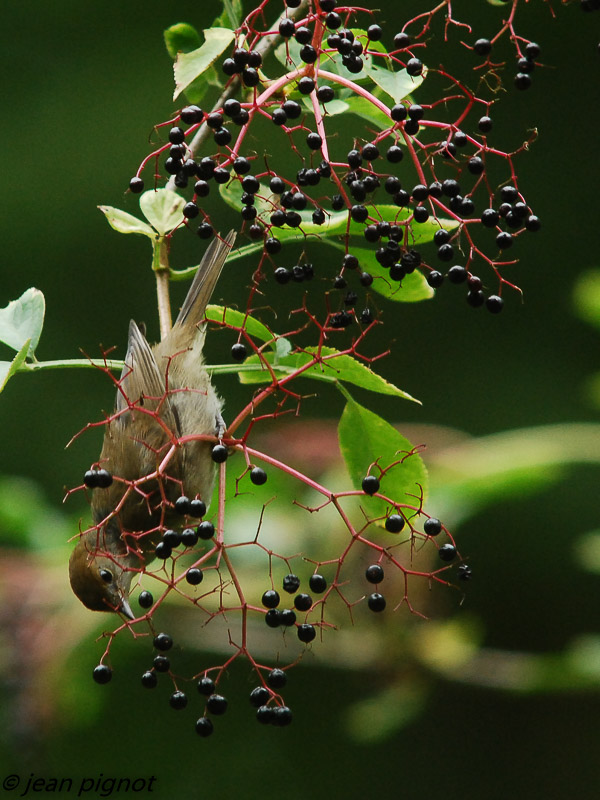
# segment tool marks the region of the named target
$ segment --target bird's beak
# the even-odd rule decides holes
[[[121,599],[121,604],[119,608],[118,607],[118,612],[121,613],[129,619],[134,621],[135,617],[130,606],[128,599],[123,595]]]

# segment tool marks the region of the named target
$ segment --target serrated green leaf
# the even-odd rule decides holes
[[[0,361],[0,392],[2,392],[10,379],[19,369],[26,359],[31,342],[31,340],[27,338],[19,351],[11,362],[4,361]]]
[[[355,385],[370,391],[398,397],[420,403],[410,395],[387,381],[364,364],[351,356],[329,347],[309,347],[302,351],[277,358],[272,354],[263,354],[262,359],[256,354],[243,361],[245,365],[264,363],[264,359],[272,366],[277,377],[282,378],[294,373],[314,360],[315,355],[319,354],[321,360],[301,373],[300,377],[311,378],[331,383],[341,382]],[[244,372],[239,374],[240,382],[244,384],[267,383],[271,381],[271,374],[265,366],[263,372]]]
[[[428,480],[426,468],[419,454],[413,451],[413,445],[392,426],[382,418],[349,398],[338,426],[339,445],[354,487],[359,490],[371,464],[376,463],[386,472],[381,479],[380,493],[391,499],[394,504],[405,504],[419,507],[421,493],[426,497]],[[365,495],[360,504],[371,518],[383,517],[391,511],[389,504],[381,499]],[[370,472],[379,477],[379,471],[376,467]]]
[[[206,307],[205,317],[209,320],[221,323],[236,328],[243,328],[248,334],[257,338],[264,342],[270,342],[276,339],[278,336],[268,329],[264,324],[254,317],[231,308],[211,304]]]
[[[43,326],[45,313],[45,301],[43,293],[35,288],[28,288],[19,298],[8,303],[6,307],[0,309],[0,340],[16,351],[20,353],[25,342],[29,341],[27,356],[33,356],[39,342]]]
[[[183,220],[183,208],[186,201],[181,196],[169,189],[160,189],[145,191],[140,198],[140,207],[144,215],[158,234],[163,236],[171,232]]]
[[[205,41],[202,46],[188,53],[179,53],[174,66],[175,85],[174,100],[196,79],[210,67],[234,39],[234,31],[227,28],[216,27],[207,29],[205,33]]]
[[[148,237],[154,239],[156,238],[156,232],[150,225],[125,211],[109,206],[98,206],[99,210],[104,214],[110,226],[117,231],[126,234],[137,233]]]
[[[164,38],[166,47],[169,54],[172,59],[176,59],[179,52],[187,53],[198,49],[201,45],[201,37],[195,28],[191,25],[187,23],[177,23],[164,31]]]

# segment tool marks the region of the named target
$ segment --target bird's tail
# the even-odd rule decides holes
[[[203,320],[206,307],[210,300],[227,257],[235,241],[236,233],[232,229],[224,239],[215,237],[209,246],[201,262],[175,323],[174,328],[186,326],[191,329]]]

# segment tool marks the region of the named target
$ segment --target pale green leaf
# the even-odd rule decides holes
[[[158,189],[144,192],[140,198],[140,208],[148,221],[161,236],[168,234],[183,220],[183,210],[186,200],[170,189]]]
[[[125,211],[109,206],[98,206],[99,210],[104,214],[110,226],[115,230],[122,233],[127,234],[135,233],[144,235],[152,239],[156,239],[156,232],[150,225]]]
[[[390,127],[393,123],[387,115],[371,102],[362,96],[354,95],[349,97],[345,97],[343,101],[347,106],[349,112],[358,116],[377,126],[380,130],[384,130]]]
[[[19,369],[25,361],[30,347],[30,340],[26,339],[19,351],[11,362],[4,361],[0,361],[0,392],[3,391],[8,381]]]
[[[201,45],[201,38],[197,31],[192,25],[185,23],[178,23],[171,26],[164,31],[164,39],[167,50],[172,59],[176,59],[179,52],[187,53],[198,49]]]
[[[202,46],[188,53],[179,53],[174,66],[174,73],[176,86],[173,98],[174,100],[197,78],[212,65],[234,39],[234,31],[226,28],[217,27],[204,30],[205,40]]]
[[[371,79],[387,94],[392,98],[395,103],[398,103],[422,84],[426,74],[426,69],[424,68],[422,74],[414,77],[407,74],[406,70],[403,69],[396,72],[381,66],[379,61],[376,65],[371,60],[366,59],[364,69]]]
[[[20,352],[25,342],[29,340],[27,355],[32,357],[39,342],[44,321],[45,309],[45,301],[43,293],[35,288],[28,288],[19,298],[8,303],[6,307],[0,309],[0,340],[16,351]]]
[[[371,467],[371,473],[380,478],[380,493],[387,497],[396,505],[404,504],[419,507],[421,495],[426,497],[428,480],[426,469],[419,454],[415,452],[412,444],[384,419],[349,398],[338,426],[339,445],[354,487],[360,490],[363,479]],[[365,495],[360,504],[371,518],[383,517],[393,512],[390,504],[379,498]],[[370,466],[375,463],[385,472],[381,478],[379,468]]]

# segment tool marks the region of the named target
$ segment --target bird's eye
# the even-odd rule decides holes
[[[113,579],[113,575],[111,571],[107,569],[100,569],[99,574],[100,572],[100,576],[105,583],[111,583]]]

